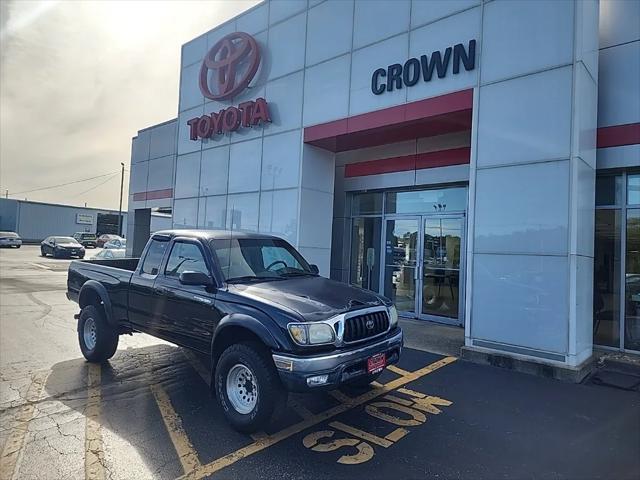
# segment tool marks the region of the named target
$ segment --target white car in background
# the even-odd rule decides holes
[[[126,247],[126,239],[122,238],[117,238],[119,239],[110,240],[109,242],[105,243],[103,248],[106,249],[125,249]]]
[[[126,253],[126,249],[120,249],[112,248],[110,249],[104,249],[92,257],[92,259],[110,259],[125,258]]]
[[[18,234],[14,232],[8,232],[2,231],[0,234],[0,247],[11,247],[20,248],[22,244],[22,241]]]

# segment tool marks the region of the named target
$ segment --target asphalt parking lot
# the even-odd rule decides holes
[[[208,372],[201,361],[182,349],[144,335],[122,336],[118,352],[108,364],[98,366],[85,363],[78,349],[73,315],[78,308],[65,298],[67,260],[41,259],[37,247],[25,246],[19,250],[0,250],[0,479],[72,479],[279,478],[288,479],[345,478],[540,479],[640,478],[640,394],[601,386],[567,384],[405,348],[400,364],[384,373],[377,384],[364,390],[344,389],[323,394],[291,396],[284,416],[266,431],[251,436],[238,433],[227,426],[207,386]]]

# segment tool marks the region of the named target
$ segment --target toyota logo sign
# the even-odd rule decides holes
[[[236,32],[227,35],[214,44],[205,57],[201,67],[199,81],[200,90],[205,97],[212,100],[222,100],[231,98],[245,89],[254,77],[260,64],[260,51],[256,40],[248,34],[243,32]]]

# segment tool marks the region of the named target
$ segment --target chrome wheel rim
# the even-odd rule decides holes
[[[87,349],[92,350],[95,348],[97,341],[97,330],[95,321],[93,318],[89,318],[84,321],[83,336],[85,345]]]
[[[226,392],[231,404],[236,411],[241,414],[248,414],[255,408],[258,397],[258,389],[255,377],[250,369],[246,366],[242,364],[236,364],[228,372],[226,383]]]

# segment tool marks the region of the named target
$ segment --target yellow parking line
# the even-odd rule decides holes
[[[13,478],[16,472],[16,468],[24,447],[24,443],[28,430],[29,423],[33,417],[35,409],[35,404],[40,398],[49,372],[38,372],[34,376],[26,394],[26,404],[20,407],[14,420],[16,424],[10,432],[0,456],[0,479],[9,479]]]
[[[421,392],[417,392],[406,388],[401,388],[397,390],[397,391],[404,394],[418,398],[424,398],[427,396]]]
[[[398,378],[386,384],[381,388],[373,389],[354,398],[350,404],[343,403],[324,411],[278,432],[217,459],[189,473],[181,478],[200,479],[211,475],[233,464],[242,459],[259,452],[328,419],[345,412],[354,407],[358,406],[418,379],[456,361],[456,357],[446,357],[414,372],[408,372],[408,375]]]
[[[329,422],[329,426],[336,429],[352,435],[357,437],[361,439],[381,446],[387,448],[394,444],[387,439],[379,437],[373,434],[363,431],[359,429],[342,423],[342,422],[335,421],[330,423]]]
[[[201,466],[197,454],[186,433],[183,428],[181,419],[175,411],[172,405],[169,397],[163,388],[158,384],[152,384],[150,387],[160,411],[163,420],[183,468],[185,473],[195,470]]]
[[[409,433],[409,431],[403,428],[400,427],[385,436],[385,439],[389,440],[395,443]]]
[[[387,369],[399,375],[405,376],[410,374],[412,372],[409,372],[394,365],[390,365],[386,367],[388,368]]]
[[[86,419],[85,434],[85,480],[103,480],[105,476],[104,453],[102,439],[100,419],[101,409],[101,368],[100,364],[88,363],[88,384],[87,399],[85,415]]]

